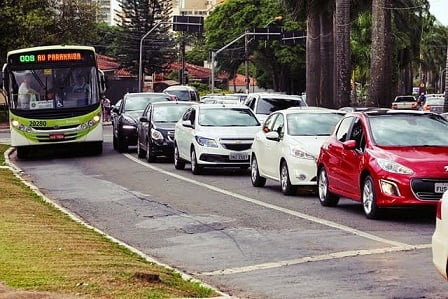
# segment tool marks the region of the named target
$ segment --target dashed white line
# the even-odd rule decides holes
[[[330,221],[281,207],[258,200],[236,193],[223,189],[192,179],[173,173],[152,165],[137,158],[129,154],[123,154],[128,158],[148,168],[184,181],[201,186],[220,193],[231,196],[238,199],[270,209],[301,218],[313,222],[343,231],[368,239],[379,242],[391,245],[395,247],[404,248],[412,246],[404,243],[386,239],[372,234]]]

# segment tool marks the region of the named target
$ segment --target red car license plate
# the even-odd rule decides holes
[[[435,183],[435,193],[443,193],[448,190],[448,183]]]

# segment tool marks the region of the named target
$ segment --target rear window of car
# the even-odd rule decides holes
[[[250,109],[239,108],[217,109],[209,108],[211,109],[200,109],[199,117],[198,121],[201,126],[218,126],[222,127],[243,126],[259,126],[260,124],[257,119],[253,113]]]
[[[257,104],[256,111],[254,111],[258,114],[263,114],[268,115],[276,111],[286,109],[292,107],[297,107],[306,106],[306,105],[303,101],[299,99],[275,98],[260,98]]]
[[[448,131],[448,121],[439,115],[418,115],[412,114],[410,115],[402,114],[392,115],[373,116],[369,117],[370,126],[374,141],[377,145],[384,146],[448,146],[448,134],[445,133]]]
[[[444,98],[442,97],[428,97],[426,100],[426,104],[431,105],[444,105]]]
[[[410,96],[405,96],[401,97],[397,97],[394,101],[395,102],[414,102],[417,100],[414,97]]]

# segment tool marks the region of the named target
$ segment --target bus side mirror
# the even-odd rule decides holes
[[[106,92],[106,78],[103,71],[99,70],[99,74],[100,88],[100,93],[103,94]]]

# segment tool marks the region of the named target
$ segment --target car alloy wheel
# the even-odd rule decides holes
[[[266,182],[266,178],[260,176],[258,166],[257,160],[255,156],[255,154],[252,158],[251,165],[251,181],[253,186],[256,187],[262,187],[264,186]]]
[[[192,149],[191,152],[191,169],[192,173],[196,175],[200,174],[202,169],[201,168],[198,164],[197,159],[197,157],[194,149]]]
[[[153,162],[155,161],[155,157],[152,153],[151,146],[149,139],[146,142],[146,160],[149,162]]]
[[[185,161],[182,160],[179,155],[179,151],[176,143],[174,146],[174,164],[175,168],[181,170],[185,168]]]
[[[362,190],[362,203],[364,212],[367,218],[372,219],[376,219],[380,217],[380,207],[379,209],[376,203],[376,192],[375,194],[373,179],[369,176],[367,176],[364,181],[363,183]]]
[[[287,164],[286,162],[282,162],[280,172],[280,178],[281,188],[284,195],[291,195],[297,192],[297,187],[291,184],[289,177],[289,173],[288,169]]]
[[[329,186],[327,173],[324,167],[323,167],[319,170],[318,177],[318,186],[319,200],[322,206],[335,206],[337,205],[339,201],[339,197],[329,191]]]

